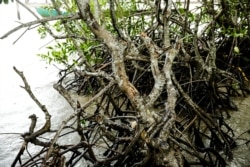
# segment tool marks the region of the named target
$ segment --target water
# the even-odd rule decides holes
[[[1,114],[0,123],[0,133],[23,133],[28,131],[30,122],[29,115],[36,114],[39,118],[37,128],[44,123],[44,115],[24,90],[18,85],[23,85],[23,83],[19,76],[13,71],[13,66],[22,71],[23,71],[34,93],[37,97],[48,109],[52,116],[53,125],[59,125],[65,116],[72,112],[72,110],[68,104],[58,93],[52,86],[58,80],[57,75],[58,71],[54,66],[50,66],[35,55],[44,51],[39,48],[51,41],[51,37],[41,40],[35,29],[27,32],[18,42],[13,45],[13,42],[23,33],[25,29],[21,29],[21,30],[5,39],[0,41],[0,116]],[[22,143],[21,138],[19,134],[0,134],[0,167],[8,167],[14,159]],[[14,2],[8,5],[0,5],[0,36],[12,28],[20,24],[13,22],[17,20],[16,6]],[[25,9],[20,7],[21,18],[23,22],[34,20],[34,17],[25,11]]]
[[[234,98],[234,100],[236,104],[239,108],[239,110],[235,112],[230,112],[232,118],[227,121],[231,127],[231,128],[235,130],[235,133],[236,137],[237,137],[248,130],[250,130],[250,114],[249,110],[250,106],[250,96],[246,97],[247,98],[242,97]],[[250,138],[250,133],[245,133],[244,135],[240,136],[241,139],[245,139],[247,140],[238,140],[237,143],[240,147],[233,150],[234,154],[234,162],[233,160],[230,164],[229,162],[229,166],[234,167],[249,167],[250,165],[250,155],[249,157],[250,149],[250,143],[246,144],[243,144],[248,140],[249,142]]]

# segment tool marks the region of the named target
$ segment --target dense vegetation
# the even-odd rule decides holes
[[[92,166],[226,166],[227,162],[233,159],[232,148],[237,147],[233,130],[226,124],[225,119],[230,117],[230,110],[238,110],[231,98],[233,96],[246,96],[250,91],[248,87],[250,39],[250,18],[248,13],[250,6],[248,0],[223,0],[219,2],[211,0],[204,0],[199,3],[193,3],[188,0],[173,2],[169,0],[144,1],[102,0],[85,1],[81,0],[56,1],[52,0],[53,7],[46,7],[47,11],[56,10],[57,16],[46,17],[23,25],[20,27],[42,24],[38,30],[42,38],[49,34],[55,38],[56,44],[48,47],[48,53],[39,55],[49,63],[60,63],[63,68],[60,72],[60,80],[54,86],[65,98],[76,112],[66,118],[50,140],[42,140],[37,138],[50,132],[50,115],[46,107],[36,101],[46,116],[46,124],[39,130],[34,132],[37,116],[30,116],[32,122],[29,133],[23,134],[24,142],[42,146],[42,149],[21,164],[21,166],[32,166],[36,164],[46,166],[74,166],[82,161]],[[71,134],[76,133],[79,137],[79,142],[74,145],[62,145],[57,141]],[[87,95],[93,97],[88,102],[82,103],[72,97],[72,93],[76,93],[81,96]],[[16,69],[15,70],[24,79],[26,91],[32,94],[24,75]],[[23,146],[14,162],[13,166],[22,158],[21,154],[26,150]],[[71,128],[71,133],[64,133],[65,128]],[[71,119],[74,123],[70,124]]]

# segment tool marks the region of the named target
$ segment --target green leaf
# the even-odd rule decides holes
[[[53,50],[53,47],[52,46],[48,46],[47,49]]]

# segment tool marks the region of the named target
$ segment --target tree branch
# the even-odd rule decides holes
[[[152,39],[147,36],[147,34],[143,33],[142,32],[141,36],[150,54],[151,69],[153,77],[154,77],[154,85],[149,95],[148,96],[147,102],[147,106],[152,106],[161,94],[165,84],[166,80],[165,76],[164,75],[160,70],[158,64],[158,60],[160,53],[164,52],[157,46],[157,45],[153,43]]]
[[[21,87],[26,90],[26,91],[32,99],[44,113],[46,122],[45,122],[44,126],[40,129],[29,135],[25,136],[25,140],[28,141],[37,137],[49,131],[51,126],[51,116],[48,111],[45,105],[41,104],[39,100],[36,98],[31,89],[24,75],[23,76],[23,72],[19,71],[16,67],[13,67],[14,71],[21,77],[23,81],[25,86],[23,87],[22,85]],[[34,128],[32,127],[31,131],[33,131]]]
[[[66,20],[68,21],[78,19],[80,18],[79,14],[70,14],[68,15],[64,15],[66,16],[60,15],[61,16],[50,17],[33,21],[26,23],[20,25],[11,30],[2,36],[0,38],[1,39],[7,38],[9,35],[17,31],[22,28],[29,27],[33,25],[34,25],[47,22],[57,20]]]

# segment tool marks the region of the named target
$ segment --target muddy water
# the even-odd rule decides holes
[[[231,118],[227,121],[231,127],[235,130],[235,136],[242,140],[237,140],[237,144],[240,145],[239,148],[233,150],[234,154],[234,159],[229,165],[232,167],[249,167],[250,165],[250,144],[249,142],[246,146],[246,140],[250,140],[250,133],[243,133],[249,130],[250,130],[250,96],[249,96],[245,98],[242,97],[233,99],[237,105],[239,109],[238,111],[230,112],[231,116]],[[245,134],[241,135],[242,133]],[[239,137],[240,134],[241,136]]]
[[[52,40],[48,38],[41,40],[35,29],[28,31],[17,43],[13,44],[25,30],[23,29],[3,40],[0,40],[0,120],[0,167],[8,167],[14,159],[22,143],[20,134],[11,134],[14,133],[23,133],[28,131],[30,121],[28,118],[30,114],[35,114],[39,117],[37,126],[39,129],[44,122],[44,115],[23,89],[18,85],[23,85],[23,83],[19,76],[13,71],[13,66],[16,66],[19,70],[23,71],[34,93],[37,97],[48,109],[52,116],[52,121],[55,121],[54,127],[60,124],[62,120],[65,116],[70,114],[72,110],[66,101],[53,89],[52,85],[56,82],[58,70],[53,66],[49,66],[35,55],[44,51],[39,48]],[[17,20],[16,9],[15,2],[8,5],[0,4],[0,36],[12,28],[18,25]],[[21,8],[21,21],[24,22],[35,19]]]

